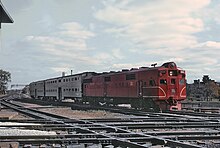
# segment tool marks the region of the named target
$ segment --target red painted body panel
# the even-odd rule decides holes
[[[171,106],[177,104],[179,109],[178,101],[184,100],[186,97],[186,88],[185,71],[182,70],[176,67],[175,63],[171,62],[170,63],[166,63],[159,67],[147,68],[141,68],[136,70],[132,70],[123,72],[116,72],[104,74],[100,74],[92,77],[92,83],[85,83],[84,90],[84,96],[93,97],[98,97],[115,98],[113,99],[122,98],[133,98],[131,99],[140,98],[150,98],[156,101],[156,102],[160,101],[164,101]]]

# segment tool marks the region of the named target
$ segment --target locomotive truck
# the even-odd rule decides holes
[[[65,76],[30,83],[30,91],[31,97],[41,99],[59,100],[60,101],[68,98],[73,100],[77,103],[88,103],[94,105],[111,105],[115,106],[121,104],[130,104],[131,108],[150,110],[181,110],[181,101],[186,99],[186,76],[185,71],[177,67],[177,65],[173,62],[167,62],[160,66],[155,67],[144,67],[128,69],[123,69],[122,71],[114,72],[115,71],[99,73],[91,72],[86,72],[73,75]]]

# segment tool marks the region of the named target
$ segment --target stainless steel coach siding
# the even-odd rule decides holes
[[[30,84],[30,93],[31,97],[35,98],[39,98],[39,99],[44,97],[44,81],[37,81],[39,82],[34,82]]]
[[[50,99],[54,99],[61,100],[69,98],[78,98],[82,97],[83,92],[82,88],[83,80],[84,78],[93,74],[92,72],[86,72],[84,73],[83,73],[72,75],[54,78],[49,79],[41,81],[34,82],[30,84],[30,92],[32,97],[35,98],[42,99],[40,98]],[[35,91],[37,91],[36,95],[35,92]]]
[[[46,90],[45,97],[48,98],[62,100],[66,98],[71,98],[82,97],[82,76],[84,76],[80,74],[78,75],[73,75],[64,77],[49,79],[45,81],[45,92]]]

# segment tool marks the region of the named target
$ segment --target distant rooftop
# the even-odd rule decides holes
[[[6,10],[1,1],[1,0],[0,1],[0,29],[1,27],[1,23],[13,23],[13,20]]]

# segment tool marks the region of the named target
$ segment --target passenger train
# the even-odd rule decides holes
[[[129,70],[124,68],[122,71],[114,72],[115,71],[99,73],[91,72],[87,72],[66,76],[58,77],[30,83],[30,94],[32,98],[40,99],[55,100],[60,101],[66,99],[73,99],[77,103],[85,103],[95,105],[110,105],[129,104],[133,108],[149,110],[181,110],[181,101],[186,99],[186,76],[185,71],[177,67],[177,65],[173,62],[167,62],[161,66],[133,68]]]

